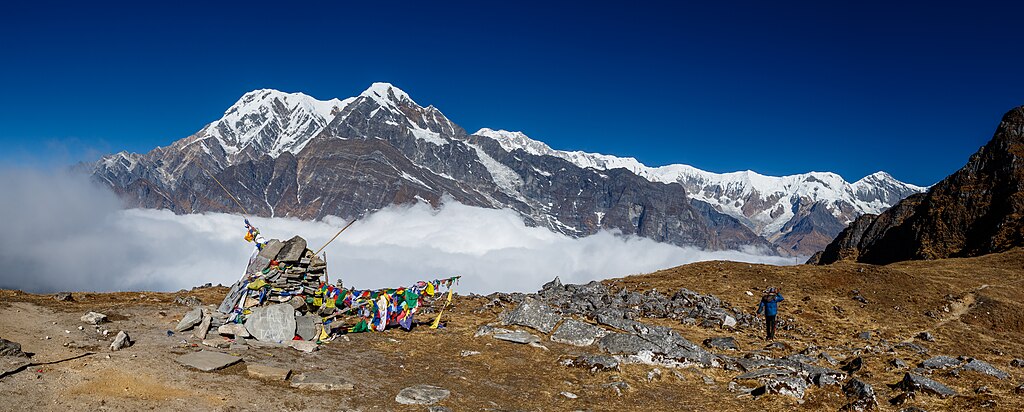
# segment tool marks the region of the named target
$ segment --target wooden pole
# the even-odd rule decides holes
[[[358,219],[354,218],[345,226],[340,230],[325,244],[318,249],[313,255],[320,255],[318,254],[331,243],[344,231],[353,224]]]

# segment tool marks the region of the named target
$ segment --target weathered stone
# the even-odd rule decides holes
[[[895,368],[902,369],[906,368],[909,366],[902,359],[898,358],[894,358],[889,362],[891,366]]]
[[[317,321],[320,319],[316,314],[309,314],[307,315],[295,317],[296,327],[295,334],[299,336],[304,340],[308,341],[316,337],[317,337],[316,330]]]
[[[193,336],[199,339],[206,339],[212,320],[212,316],[206,314],[203,318],[199,325],[193,330]],[[205,309],[203,313],[206,313]]]
[[[209,351],[203,350],[203,351],[186,354],[179,357],[175,360],[180,364],[206,372],[218,370],[242,361],[242,358],[218,352]]]
[[[737,350],[739,349],[734,338],[732,337],[716,337],[712,338],[704,339],[703,344],[705,347],[718,349],[725,350]]]
[[[496,334],[497,333],[509,333],[513,331],[507,329],[501,328],[497,328],[490,325],[483,325],[478,328],[473,337],[478,337]]]
[[[482,353],[478,351],[465,350],[461,350],[460,355],[462,357],[466,357],[479,355]]]
[[[54,297],[55,300],[63,302],[69,302],[74,301],[74,299],[72,293],[68,292],[61,292],[55,294]]]
[[[209,339],[205,339],[201,341],[201,344],[207,346],[215,348],[226,349],[230,348],[232,343],[230,341],[220,338],[211,338]]]
[[[262,307],[254,308],[246,320],[245,325],[248,332],[259,341],[278,342],[284,342],[291,341],[295,335],[296,323],[294,315],[294,308],[290,305],[286,303]]]
[[[246,274],[256,274],[260,273],[265,269],[269,267],[271,260],[263,256],[257,255],[250,260],[248,265],[246,269]]]
[[[122,330],[118,333],[113,341],[110,346],[110,351],[118,351],[125,348],[130,347],[133,343],[128,334]]]
[[[291,373],[291,369],[274,367],[266,365],[252,364],[247,364],[247,374],[251,377],[267,380],[287,380]]]
[[[28,355],[23,352],[20,344],[15,342],[0,338],[0,356],[21,357],[28,357]]]
[[[450,391],[436,386],[426,385],[415,385],[415,386],[404,388],[395,396],[395,401],[401,404],[408,405],[431,405],[440,401],[450,396]]]
[[[806,380],[798,377],[790,376],[777,376],[773,377],[765,378],[762,381],[764,385],[760,388],[755,390],[752,394],[756,393],[761,394],[777,394],[785,396],[789,396],[798,399],[802,399],[809,386]]]
[[[243,278],[242,280],[236,281],[229,290],[225,297],[218,308],[218,312],[225,314],[230,313],[241,297],[243,293],[247,290],[243,288],[245,280]]]
[[[860,332],[857,336],[858,339],[865,340],[870,340],[872,335],[870,331],[863,331],[865,332]]]
[[[288,341],[288,345],[293,348],[302,352],[311,353],[317,350],[320,346],[315,342],[311,341],[291,340],[293,341]]]
[[[334,374],[327,372],[310,372],[295,376],[292,380],[290,386],[294,388],[318,391],[335,391],[344,390],[346,391],[354,389],[354,385],[348,382]]]
[[[1011,360],[1010,365],[1011,366],[1013,367],[1024,368],[1024,359],[1018,359],[1014,358],[1016,359]]]
[[[453,412],[451,408],[440,406],[429,406],[427,412]]]
[[[922,346],[911,342],[903,342],[896,344],[895,348],[900,349],[904,349],[909,350],[915,352],[919,354],[927,354],[928,350]]]
[[[175,332],[181,332],[190,329],[203,320],[203,312],[202,308],[195,308],[185,313],[185,314],[174,329]]]
[[[89,324],[96,325],[103,323],[107,321],[107,316],[104,314],[91,311],[81,317],[81,321]]]
[[[284,246],[284,243],[277,239],[269,239],[264,245],[258,254],[258,255],[263,257],[267,259],[268,261],[276,259],[276,258]]]
[[[230,324],[225,324],[218,327],[218,333],[222,335],[231,336],[238,338],[247,338],[251,336],[248,331],[243,324],[229,323]]]
[[[536,299],[528,297],[516,308],[508,313],[502,321],[503,325],[517,325],[529,327],[543,333],[550,333],[562,318],[554,308]]]
[[[767,377],[780,376],[791,376],[796,374],[796,371],[783,368],[776,368],[767,368],[759,369],[744,373],[735,377],[734,380],[756,380]]]
[[[552,341],[581,347],[592,345],[596,339],[604,334],[603,329],[585,322],[573,319],[566,319],[550,337]]]
[[[918,391],[935,395],[941,398],[945,398],[958,395],[956,391],[940,383],[928,378],[907,372],[901,381],[891,386],[907,391]]]
[[[591,370],[591,372],[604,371],[615,371],[619,370],[619,362],[613,356],[599,355],[582,355],[574,359],[570,359],[565,362],[566,366],[582,368]]]
[[[934,342],[935,340],[934,336],[929,332],[927,330],[916,335],[915,338],[929,342]]]
[[[959,359],[947,356],[935,356],[921,362],[921,366],[926,369],[948,369],[960,366],[963,362]]]
[[[1009,378],[1009,374],[1001,370],[986,362],[976,359],[970,359],[970,361],[963,365],[960,369],[974,371],[995,377],[999,379],[1005,379]]]
[[[853,398],[852,402],[843,407],[843,410],[862,411],[873,410],[877,408],[878,404],[875,392],[872,386],[858,379],[855,378],[850,380],[847,384],[843,386],[843,392],[849,398]]]
[[[286,241],[285,241],[275,259],[280,262],[291,263],[297,262],[302,258],[305,253],[307,246],[306,240],[297,235]]]
[[[540,341],[540,338],[534,335],[524,331],[511,331],[513,332],[501,333],[494,333],[493,338],[500,340],[523,344],[536,343]]]
[[[183,297],[179,296],[175,298],[174,303],[179,304],[184,306],[193,307],[200,306],[202,305],[202,301],[196,297],[189,295],[190,296]]]

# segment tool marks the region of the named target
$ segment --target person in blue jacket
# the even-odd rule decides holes
[[[785,300],[777,288],[772,287],[768,289],[760,301],[757,311],[757,314],[765,313],[766,331],[766,340],[774,340],[777,322],[778,302]]]

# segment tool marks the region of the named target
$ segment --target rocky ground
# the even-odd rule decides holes
[[[456,297],[441,329],[418,328],[346,335],[309,354],[289,347],[207,337],[208,345],[188,331],[168,334],[195,305],[217,305],[228,289],[212,286],[174,293],[71,293],[72,301],[14,291],[0,291],[0,337],[21,345],[22,357],[14,344],[1,347],[0,377],[0,410],[131,409],[180,410],[544,410],[823,410],[856,409],[905,410],[1024,409],[1024,353],[1024,249],[976,258],[898,263],[886,266],[843,263],[827,266],[778,267],[727,262],[698,263],[649,274],[584,285],[547,284],[539,293]],[[780,286],[786,299],[781,305],[779,340],[769,345],[753,312],[761,289]],[[181,356],[206,356],[212,352],[227,354],[232,365],[206,373],[177,362]],[[120,330],[134,343],[115,352],[109,348]],[[82,318],[91,311],[107,315],[97,326]],[[58,364],[43,364],[87,354]],[[278,374],[290,369],[287,381]]]

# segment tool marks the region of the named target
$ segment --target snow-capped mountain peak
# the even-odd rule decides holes
[[[417,105],[407,93],[391,84],[384,82],[375,82],[358,96],[372,99],[382,106],[387,107],[397,108],[398,104],[405,102]]]

